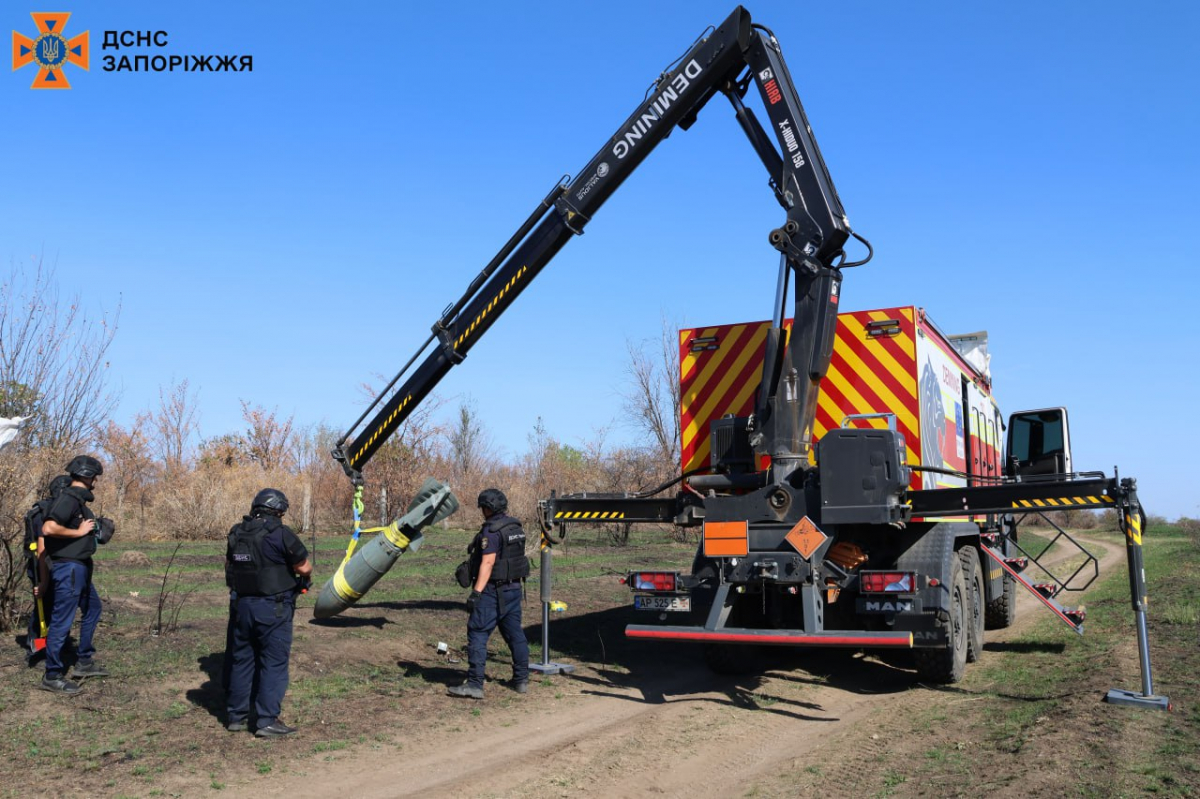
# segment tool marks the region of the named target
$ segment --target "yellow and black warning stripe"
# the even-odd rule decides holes
[[[1013,508],[1056,508],[1078,506],[1092,506],[1108,504],[1113,504],[1114,500],[1110,497],[1101,495],[1102,496],[1084,496],[1038,499],[1024,500],[1015,500],[1011,503]]]
[[[1134,514],[1126,513],[1124,517],[1125,523],[1126,534],[1130,541],[1139,546],[1142,544],[1141,518],[1139,514]]]
[[[367,450],[394,421],[412,400],[412,396],[410,393],[393,411],[387,418],[382,421],[371,436],[364,443],[354,455],[351,461],[351,466],[355,465]]]
[[[626,514],[622,511],[569,511],[567,512],[557,512],[554,517],[555,521],[578,520],[612,520],[625,518]]]
[[[493,299],[482,310],[462,333],[455,342],[456,351],[467,337],[473,333],[477,327],[506,295],[512,290],[518,280],[522,278],[528,270],[528,266],[523,264]]]

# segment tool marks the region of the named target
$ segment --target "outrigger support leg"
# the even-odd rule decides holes
[[[1132,605],[1137,627],[1142,689],[1141,693],[1118,689],[1110,689],[1105,698],[1107,703],[1163,710],[1173,710],[1169,697],[1154,695],[1152,680],[1146,617],[1147,596],[1142,551],[1141,547],[1144,515],[1136,494],[1136,479],[1126,478],[1119,481],[1121,492],[1118,510],[1120,527],[1125,536]]]

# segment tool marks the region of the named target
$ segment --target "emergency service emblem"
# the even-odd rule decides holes
[[[14,30],[12,34],[12,62],[14,71],[30,64],[36,64],[38,68],[31,89],[67,89],[71,88],[64,69],[68,63],[89,71],[89,32],[85,31],[68,40],[63,33],[71,12],[41,13],[34,11],[31,15],[40,34],[34,40]]]

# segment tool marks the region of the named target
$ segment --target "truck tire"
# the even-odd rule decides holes
[[[1011,626],[1016,621],[1016,581],[1005,572],[1003,583],[1003,589],[1001,595],[986,604],[985,613],[986,629],[1003,629]]]
[[[1000,595],[987,603],[985,609],[985,620],[987,629],[1002,629],[1010,627],[1015,623],[1017,612],[1017,587],[1015,579],[1005,572],[1003,578],[1003,588]],[[1017,526],[1014,519],[1010,514],[1001,518],[1001,530],[1005,540],[1003,551],[1005,556],[1016,556],[1019,551],[1016,545],[1018,534]]]
[[[957,682],[962,678],[966,666],[968,643],[968,630],[970,619],[970,596],[964,573],[962,559],[954,556],[951,560],[951,574],[946,584],[950,591],[950,618],[948,624],[948,643],[943,647],[914,650],[914,660],[918,674],[922,679],[930,682],[946,684]]]
[[[967,645],[967,663],[975,662],[982,656],[985,624],[984,619],[984,606],[985,602],[983,576],[978,550],[971,546],[966,546],[957,551],[962,562],[964,577],[970,599],[970,605],[968,609]]]

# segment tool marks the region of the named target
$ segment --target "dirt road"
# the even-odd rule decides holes
[[[903,738],[885,732],[930,703],[970,701],[914,683],[912,674],[858,653],[830,651],[801,654],[780,651],[764,674],[748,678],[720,678],[665,644],[657,661],[652,655],[640,668],[583,669],[571,676],[556,676],[532,685],[528,696],[518,698],[498,684],[489,684],[485,702],[444,699],[461,703],[461,716],[433,722],[403,741],[312,763],[305,771],[229,787],[235,790],[252,788],[256,796],[335,795],[359,797],[435,796],[499,796],[554,797],[579,795],[697,797],[741,796],[772,785],[781,772],[790,775],[786,796],[817,792],[827,775],[864,769],[884,746],[894,755]],[[1047,612],[1022,591],[1017,622],[1011,629],[987,633],[988,645],[1011,639]],[[1100,557],[1102,575],[1124,569],[1123,549],[1090,541],[1087,546]]]

